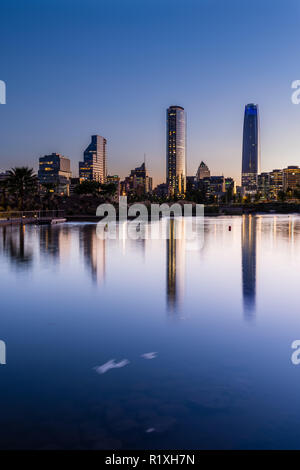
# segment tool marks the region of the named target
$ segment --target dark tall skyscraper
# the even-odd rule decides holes
[[[260,170],[260,147],[259,124],[258,106],[254,104],[247,104],[245,107],[244,121],[243,136],[242,167],[242,188],[243,186],[247,192],[254,192],[257,188],[257,176]]]
[[[186,132],[185,113],[184,108],[177,106],[170,106],[167,110],[167,137],[166,141],[167,145],[166,152],[166,180],[168,188],[170,194],[184,195],[186,188]]]

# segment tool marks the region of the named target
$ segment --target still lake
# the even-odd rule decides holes
[[[5,449],[271,449],[300,448],[300,366],[293,365],[291,343],[300,337],[300,217],[296,215],[256,215],[256,216],[205,218],[204,245],[200,250],[186,250],[184,240],[101,240],[96,237],[96,223],[69,223],[53,226],[0,227],[0,269],[1,293],[0,338],[6,345],[6,365],[0,365],[0,448]],[[96,368],[111,361],[119,366],[108,370]]]

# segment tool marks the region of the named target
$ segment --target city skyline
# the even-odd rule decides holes
[[[253,2],[251,6],[230,0],[225,4],[212,2],[159,2],[113,1],[85,2],[84,7],[74,0],[71,13],[66,0],[43,2],[43,10],[36,4],[15,0],[2,5],[3,27],[1,33],[3,42],[1,79],[7,84],[7,104],[0,107],[1,131],[0,168],[4,169],[26,163],[36,168],[37,157],[56,152],[71,158],[73,174],[77,173],[77,163],[81,158],[87,136],[99,133],[107,138],[108,172],[125,177],[146,152],[149,171],[153,176],[155,185],[164,181],[165,167],[165,110],[172,102],[183,106],[188,112],[187,133],[187,174],[195,174],[201,160],[207,162],[213,174],[225,174],[240,182],[243,106],[247,103],[259,103],[261,114],[262,172],[299,163],[300,137],[298,131],[300,116],[300,107],[291,103],[291,84],[299,74],[294,52],[298,37],[299,6],[296,1]],[[180,63],[175,76],[171,74],[172,63]],[[170,32],[177,29],[183,31],[178,37]],[[93,62],[93,74],[85,73]],[[245,30],[254,30],[255,34],[244,35]],[[286,31],[284,35],[276,34],[280,28]],[[85,35],[78,35],[78,31],[85,31]]]
[[[252,180],[254,193],[259,186],[257,178],[259,176],[278,171],[280,171],[273,166],[272,170],[262,171],[260,135],[261,134],[259,113],[257,104],[250,103],[244,106],[242,137],[242,145],[240,159],[241,172],[239,177],[233,177],[236,183],[249,191],[249,174],[245,169],[254,165],[254,170],[255,182]],[[40,165],[43,158],[47,164],[48,157],[57,155],[64,159],[70,160],[71,170],[71,176],[82,180],[88,179],[105,183],[107,175],[115,173],[109,170],[109,157],[107,163],[107,139],[97,134],[91,136],[91,143],[83,151],[83,162],[82,157],[75,163],[72,157],[53,152],[48,155],[44,154],[38,158],[40,163],[33,164],[33,168],[39,175],[41,169]],[[180,167],[181,181],[180,187],[186,187],[186,179],[190,176],[186,169],[188,161],[186,149],[187,130],[186,115],[185,109],[181,106],[176,105],[172,105],[167,108],[166,131],[166,173],[164,178],[161,174],[157,179],[159,183],[153,185],[153,188],[162,183],[167,183],[167,187],[173,184],[168,176],[169,169],[171,168],[169,161],[170,154],[170,145],[176,148],[178,145],[180,154],[177,158],[177,151],[173,171],[176,179],[177,165]],[[117,172],[120,179],[125,179],[129,169],[124,169],[124,176],[117,168]],[[225,166],[219,171],[223,176],[231,178]],[[250,139],[255,140],[255,150],[253,155],[249,145]],[[192,173],[196,178],[202,165],[206,166],[202,159],[196,172]],[[91,155],[97,155],[96,161],[92,164],[87,162]],[[177,135],[177,126],[179,129],[179,137],[175,135],[175,140],[170,137],[170,129],[173,129],[172,133]],[[286,169],[293,169],[298,168],[298,165],[290,165],[290,161],[286,166]],[[7,168],[0,169],[0,173],[5,174]],[[169,113],[175,113],[175,121],[171,122],[173,114]],[[86,175],[86,171],[90,171],[90,176]],[[144,161],[147,155],[144,152]],[[87,164],[91,169],[86,168]],[[234,176],[237,171],[233,171]],[[177,116],[178,112],[182,114]],[[24,161],[21,166],[25,164]]]
[[[0,450],[11,455],[77,455],[96,455],[104,465],[118,465],[139,469],[152,465],[201,465],[203,456],[250,455],[300,449],[298,433],[300,415],[299,384],[300,356],[298,289],[300,278],[300,75],[296,49],[300,38],[300,0],[0,0],[0,265],[1,269],[0,368],[2,372],[0,432]]]
[[[199,171],[210,175],[210,170],[202,159],[195,174],[189,176],[186,170],[187,166],[186,149],[186,113],[183,107],[176,105],[167,107],[166,132],[166,174],[163,183],[176,192],[184,194],[186,189],[186,181],[190,178],[201,179]],[[245,105],[243,130],[242,135],[241,166],[241,179],[233,180],[248,192],[254,193],[265,185],[265,176],[280,171],[288,175],[288,169],[293,176],[292,170],[296,169],[297,175],[300,171],[298,165],[289,165],[284,169],[276,169],[266,172],[261,170],[260,127],[259,113],[257,104],[250,103]],[[109,176],[107,168],[107,139],[97,134],[91,136],[91,142],[83,152],[83,158],[77,164],[78,170],[72,173],[71,168],[73,159],[55,152],[48,155],[40,155],[37,172],[40,182],[51,183],[45,171],[40,165],[47,165],[50,159],[68,161],[69,178],[74,177],[82,181],[87,180],[105,183],[108,175],[110,180],[117,177],[121,180],[120,173],[115,176]],[[8,169],[1,169],[0,174],[4,177],[7,173]],[[224,167],[221,172],[224,178]],[[146,158],[144,153],[144,166]],[[32,165],[35,171],[36,165]],[[124,181],[129,177],[125,176]]]

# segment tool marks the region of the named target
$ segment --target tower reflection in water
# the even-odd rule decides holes
[[[96,229],[95,225],[87,225],[82,228],[81,239],[81,245],[83,249],[84,258],[87,266],[90,270],[92,278],[95,283],[100,284],[105,280],[106,260],[105,239],[101,239],[97,237]]]
[[[168,236],[166,243],[166,249],[167,257],[166,261],[167,275],[167,307],[170,312],[175,312],[180,306],[183,300],[184,290],[185,264],[185,249],[184,226],[184,218],[173,219],[171,218],[166,220]],[[181,232],[180,238],[176,238],[176,231]]]
[[[244,215],[242,219],[242,236],[241,240],[242,250],[242,277],[243,299],[245,317],[249,319],[254,316],[256,307],[256,237],[257,221],[256,216],[249,215],[247,216]]]

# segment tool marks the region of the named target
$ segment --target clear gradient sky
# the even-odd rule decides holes
[[[291,82],[300,78],[300,0],[0,0],[0,79],[7,83],[7,105],[0,105],[0,170],[23,164],[37,168],[38,157],[56,151],[71,158],[73,172],[77,174],[78,162],[93,133],[98,133],[108,139],[108,172],[124,177],[147,156],[147,164],[156,184],[165,181],[165,110],[170,105],[182,105],[187,113],[187,160],[188,174],[195,174],[201,159],[208,164],[213,174],[223,174],[240,180],[242,135],[244,104],[251,102],[258,103],[260,112],[262,172],[300,162],[300,107],[291,103]]]

